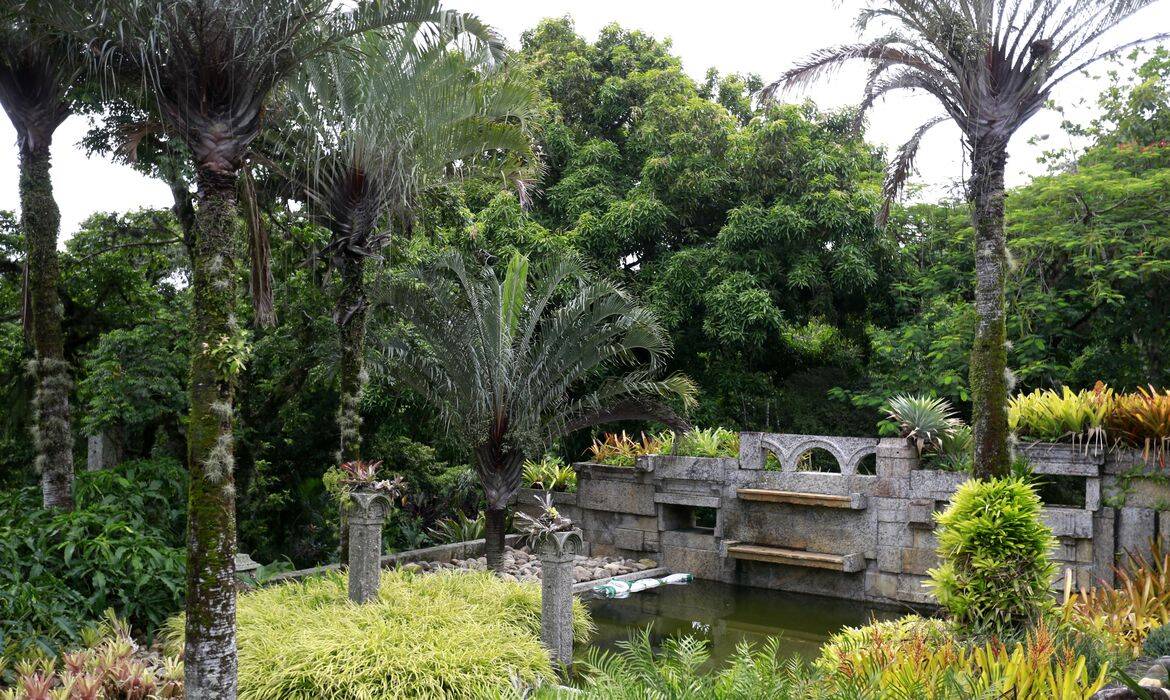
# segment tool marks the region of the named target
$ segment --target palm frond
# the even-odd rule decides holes
[[[930,119],[918,127],[908,140],[899,148],[896,156],[887,167],[886,177],[883,186],[883,203],[877,218],[877,225],[883,227],[888,223],[892,202],[896,200],[914,170],[914,162],[923,139],[928,132],[937,125],[950,120],[948,116],[940,115]]]

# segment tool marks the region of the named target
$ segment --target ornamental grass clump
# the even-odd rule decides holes
[[[1009,399],[1009,428],[1015,433],[1034,440],[1058,442],[1065,441],[1098,449],[1102,448],[1106,441],[1105,421],[1113,410],[1116,399],[1113,390],[1099,382],[1093,389],[1075,392],[1065,385],[1059,391],[1038,389],[1028,394],[1020,394]]]
[[[511,694],[515,685],[530,686],[555,678],[548,655],[540,643],[540,587],[505,581],[489,573],[454,572],[422,575],[400,572],[384,572],[377,600],[357,606],[347,599],[345,577],[336,573],[241,594],[238,607],[239,693],[241,700],[324,700],[346,698],[488,698]],[[586,640],[593,629],[582,603],[574,600],[574,634],[579,643]],[[182,632],[182,621],[178,617],[170,622],[171,633]]]
[[[1106,421],[1106,428],[1110,436],[1119,443],[1142,449],[1145,461],[1165,468],[1170,447],[1170,390],[1158,390],[1151,386],[1139,388],[1137,393],[1118,396]]]
[[[1049,590],[1057,570],[1049,557],[1057,542],[1041,519],[1042,503],[1034,488],[1020,477],[988,480],[972,480],[963,484],[954,495],[948,508],[936,517],[940,566],[931,570],[929,583],[940,603],[964,632],[979,634],[1016,634],[1039,619],[1053,604]]]

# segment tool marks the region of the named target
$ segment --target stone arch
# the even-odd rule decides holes
[[[862,459],[871,454],[876,454],[877,438],[867,438],[776,434],[760,434],[759,439],[759,459],[763,459],[765,451],[774,454],[781,463],[782,472],[798,472],[798,459],[809,450],[818,449],[826,451],[836,459],[842,475],[857,475],[857,468]]]

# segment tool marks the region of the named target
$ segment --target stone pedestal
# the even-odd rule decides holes
[[[572,587],[574,582],[573,567],[574,557],[584,548],[580,530],[551,533],[540,536],[534,544],[533,550],[541,562],[542,596],[541,641],[549,652],[554,667],[565,669],[571,665],[573,649]]]
[[[350,599],[357,603],[364,603],[376,597],[379,589],[381,570],[380,563],[381,555],[382,529],[390,507],[390,502],[386,495],[377,492],[358,490],[350,493],[348,559],[348,589]]]

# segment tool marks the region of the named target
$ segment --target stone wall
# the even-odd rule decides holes
[[[916,449],[904,440],[742,433],[739,458],[717,459],[662,455],[640,458],[633,469],[588,463],[577,464],[578,493],[556,495],[557,507],[579,526],[591,555],[655,558],[667,569],[713,580],[899,605],[931,605],[934,599],[922,583],[936,562],[933,517],[967,476],[922,468]],[[1045,517],[1059,543],[1053,555],[1062,570],[1053,590],[1060,589],[1067,574],[1078,588],[1112,580],[1112,567],[1121,551],[1148,551],[1152,539],[1170,544],[1170,481],[1129,451],[1105,453],[1067,445],[1025,444],[1017,448],[1038,474],[1049,476],[1077,498],[1073,504],[1045,506]],[[834,471],[801,471],[816,463],[800,457],[814,449],[826,451],[838,468]],[[715,510],[714,528],[696,527],[695,512],[707,508]],[[524,491],[517,503],[536,502]]]

